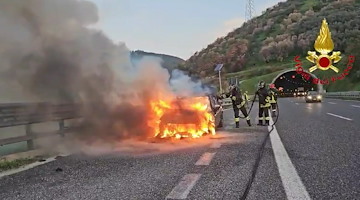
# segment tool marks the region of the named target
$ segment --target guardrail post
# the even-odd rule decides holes
[[[65,136],[64,132],[63,132],[65,128],[64,121],[63,119],[59,121],[59,126],[60,134],[63,138]]]
[[[26,130],[26,136],[32,136],[33,134],[31,128],[31,124],[27,124],[25,128]],[[28,150],[33,150],[34,148],[34,143],[32,138],[28,140],[27,141],[27,146]]]

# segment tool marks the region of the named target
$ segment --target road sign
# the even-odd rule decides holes
[[[223,65],[224,64],[217,64],[214,70],[215,71],[220,71],[222,69]]]

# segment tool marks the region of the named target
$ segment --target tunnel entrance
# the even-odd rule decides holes
[[[317,91],[321,92],[322,89],[321,86],[313,83],[313,79],[317,77],[316,76],[310,73],[306,72],[306,73],[310,74],[310,78],[311,79],[307,80],[300,74],[299,74],[294,70],[289,70],[278,75],[273,81],[273,84],[274,82],[276,88],[282,87],[283,89],[281,93],[281,96],[302,96],[306,95],[308,91]]]

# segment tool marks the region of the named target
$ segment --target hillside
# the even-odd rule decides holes
[[[360,0],[288,0],[266,10],[262,15],[251,20],[245,23],[239,28],[230,33],[226,36],[217,40],[189,58],[184,65],[187,69],[204,77],[214,76],[214,65],[218,63],[224,63],[224,72],[231,73],[225,76],[235,76],[241,74],[249,74],[242,77],[243,79],[253,78],[253,75],[259,76],[269,74],[285,68],[290,68],[294,67],[293,60],[294,56],[301,55],[304,59],[308,50],[313,50],[313,44],[318,34],[322,19],[326,18],[330,29],[335,46],[335,50],[342,52],[343,60],[342,66],[346,60],[346,56],[351,54],[360,58]],[[331,91],[338,90],[355,89],[360,90],[360,68],[359,61],[356,61],[354,67],[344,83],[338,83],[331,85],[327,88]],[[255,73],[243,73],[247,71]],[[264,66],[267,70],[262,70]]]
[[[131,54],[130,53],[132,59],[140,59],[145,56],[151,56],[155,57],[160,58],[164,61],[162,64],[163,67],[167,69],[172,70],[176,68],[185,62],[186,61],[182,59],[177,57],[163,54],[159,54],[148,52],[141,51],[139,50],[135,50],[137,51],[132,51]]]

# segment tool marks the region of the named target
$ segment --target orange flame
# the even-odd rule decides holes
[[[215,121],[214,117],[211,113],[211,109],[209,103],[208,97],[196,97],[194,98],[189,98],[179,99],[172,102],[161,100],[153,101],[150,103],[153,116],[148,122],[148,125],[154,129],[154,136],[162,138],[174,137],[178,139],[182,138],[182,137],[199,138],[205,134],[210,134],[215,135]]]

